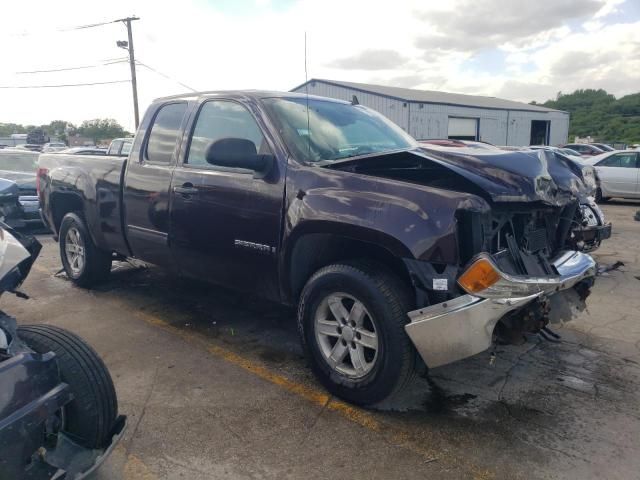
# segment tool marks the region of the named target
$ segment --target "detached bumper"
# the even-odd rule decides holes
[[[538,298],[550,296],[557,292],[571,288],[580,282],[595,276],[597,267],[592,257],[585,253],[570,251],[561,254],[552,263],[558,273],[558,276],[536,277],[513,276],[502,273],[501,278],[494,286],[477,295],[464,295],[453,300],[434,305],[407,313],[411,321],[405,326],[407,333],[427,365],[432,368],[450,363],[476,354],[487,349],[491,345],[494,328],[498,321],[510,312],[523,307]]]

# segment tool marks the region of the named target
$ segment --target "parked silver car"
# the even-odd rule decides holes
[[[584,160],[585,164],[591,165],[595,168],[598,187],[596,194],[596,201],[601,202],[606,201],[612,197],[627,198],[640,198],[640,152],[632,150],[609,152]]]
[[[42,148],[42,152],[45,153],[50,153],[63,150],[68,148],[66,144],[61,142],[52,142],[48,143],[45,143]]]

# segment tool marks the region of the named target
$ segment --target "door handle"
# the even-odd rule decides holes
[[[188,182],[181,186],[177,186],[173,188],[174,193],[179,194],[186,198],[188,198],[193,195],[195,195],[198,193],[198,189],[194,187],[192,183]]]

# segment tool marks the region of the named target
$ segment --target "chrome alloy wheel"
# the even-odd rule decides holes
[[[332,293],[323,299],[316,310],[314,322],[315,334],[321,352],[325,360],[333,370],[350,378],[361,378],[368,374],[376,363],[379,346],[379,342],[374,320],[361,302],[352,296],[345,293]]]
[[[65,252],[67,261],[74,275],[80,275],[84,269],[85,261],[85,246],[79,231],[76,227],[71,227],[67,232],[65,239]]]

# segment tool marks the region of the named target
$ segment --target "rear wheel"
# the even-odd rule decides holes
[[[60,254],[64,269],[68,277],[76,284],[83,287],[90,287],[103,281],[107,278],[111,268],[112,257],[110,253],[99,249],[93,242],[90,236],[84,219],[76,213],[68,213],[62,220],[59,233]]]
[[[73,395],[73,400],[64,406],[64,410],[60,416],[63,419],[61,429],[76,442],[87,448],[100,448],[108,444],[117,415],[117,399],[113,383],[107,368],[92,347],[78,336],[64,329],[49,325],[26,325],[18,328],[18,335],[34,352],[43,354],[51,351],[55,353],[62,381],[68,384]]]
[[[302,293],[298,311],[298,323],[306,354],[317,377],[330,392],[353,403],[367,405],[378,403],[403,389],[410,381],[416,368],[417,354],[404,328],[408,320],[406,313],[409,309],[404,286],[397,278],[379,266],[363,262],[329,265],[315,273],[307,283]]]

